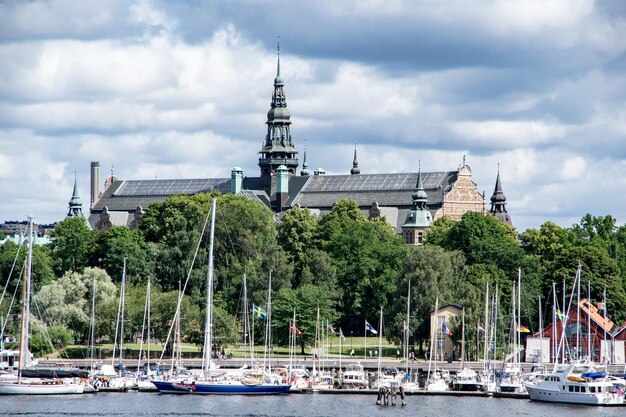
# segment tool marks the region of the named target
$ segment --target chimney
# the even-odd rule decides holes
[[[238,194],[241,192],[242,186],[243,176],[243,172],[241,168],[239,167],[234,167],[231,171],[231,179],[230,190],[232,194]]]
[[[288,199],[288,190],[289,176],[289,172],[286,166],[280,165],[276,171],[277,186],[276,191],[276,211],[278,212],[282,211],[286,204]]]
[[[100,195],[99,187],[100,179],[99,175],[100,173],[100,167],[99,162],[91,162],[91,171],[90,175],[91,183],[90,209],[92,209],[95,202],[99,199]]]

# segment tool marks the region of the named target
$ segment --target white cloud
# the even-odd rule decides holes
[[[566,159],[561,166],[559,173],[559,178],[565,181],[577,180],[583,178],[586,172],[586,168],[587,164],[583,158],[579,156]]]
[[[428,2],[368,0],[349,4],[330,2],[288,6],[277,3],[176,3],[153,1],[54,1],[0,3],[0,202],[0,220],[16,219],[32,210],[49,222],[63,218],[72,189],[73,171],[77,170],[81,195],[87,204],[89,161],[98,160],[106,173],[112,164],[120,178],[228,177],[232,166],[242,166],[245,176],[258,174],[257,160],[276,69],[274,34],[264,39],[266,21],[278,7],[290,13],[280,30],[285,40],[281,60],[297,148],[302,152],[306,138],[309,167],[324,167],[328,173],[347,173],[352,165],[353,140],[359,141],[359,163],[364,173],[416,171],[418,159],[426,171],[455,170],[465,154],[479,188],[491,195],[498,165],[514,223],[523,229],[552,219],[564,225],[588,212],[626,218],[626,199],[614,191],[625,187],[626,79],[618,57],[626,51],[624,16],[605,16],[591,0],[448,1]],[[198,25],[198,15],[206,16],[213,24]],[[376,50],[378,38],[390,43]],[[299,41],[289,48],[291,37]]]
[[[515,148],[555,142],[559,141],[566,135],[567,131],[565,127],[556,123],[541,121],[518,121],[491,120],[477,122],[471,121],[455,122],[450,125],[450,131],[462,138],[469,140],[472,145],[479,146],[489,146],[495,148]]]

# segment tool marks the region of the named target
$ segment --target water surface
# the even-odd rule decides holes
[[[0,416],[26,416],[30,417],[73,416],[270,416],[415,416],[423,417],[434,416],[468,417],[481,416],[506,417],[529,416],[570,417],[574,415],[591,415],[597,417],[626,415],[626,407],[613,408],[541,403],[524,400],[478,397],[420,396],[409,396],[407,406],[375,406],[376,395],[366,395],[293,394],[277,396],[225,396],[163,395],[155,393],[130,393],[100,393],[92,395],[62,396],[0,396]]]

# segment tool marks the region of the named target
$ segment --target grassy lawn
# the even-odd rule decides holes
[[[366,352],[369,358],[371,350],[372,357],[377,357],[378,343],[378,337],[348,337],[341,342],[341,350],[339,337],[329,337],[327,345],[323,347],[327,354],[335,356],[341,355],[348,356],[353,348],[355,357],[362,358]],[[56,357],[88,357],[88,347],[80,345],[67,346],[68,355],[58,354],[46,355],[51,358]],[[203,347],[184,343],[182,347],[183,358],[201,357]],[[402,355],[402,347],[390,343],[383,339],[382,348],[382,357],[395,358],[398,349]],[[236,358],[247,356],[247,351],[241,346],[224,346],[226,355],[231,354]],[[110,357],[113,349],[113,344],[103,344],[96,347],[96,357]],[[137,357],[140,347],[140,343],[124,343],[126,357]],[[164,346],[158,343],[150,343],[151,357],[159,356]],[[274,346],[274,355],[281,356],[288,356],[290,349],[286,346]],[[255,356],[261,356],[264,352],[264,346],[255,346]],[[304,353],[308,356],[313,356],[314,352],[313,347],[306,345]],[[296,355],[301,355],[301,348],[296,346]],[[143,351],[147,351],[147,346],[144,342]]]

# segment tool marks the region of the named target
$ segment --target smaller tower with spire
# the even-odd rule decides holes
[[[75,171],[75,178],[72,196],[68,204],[69,206],[67,217],[79,217],[77,216],[83,217],[82,208],[82,203],[79,194],[77,184],[77,177]]]
[[[498,219],[502,223],[513,227],[512,222],[506,208],[506,198],[503,192],[500,178],[499,173],[499,163],[497,175],[496,182],[493,194],[491,197],[491,207],[489,213]]]
[[[416,188],[412,195],[413,200],[413,204],[411,209],[407,215],[405,223],[402,226],[403,237],[405,238],[406,243],[416,245],[421,245],[423,242],[425,232],[429,229],[433,221],[432,215],[427,207],[427,194],[423,186],[421,172],[421,162],[420,160]]]
[[[354,151],[353,166],[350,172],[352,176],[353,175],[357,175],[360,174],[360,170],[358,165],[357,156],[357,143],[355,140],[354,147]]]
[[[300,175],[303,176],[310,176],[311,173],[309,169],[308,170],[308,165],[306,155],[307,148],[306,143],[306,139],[305,142],[305,146],[303,156],[303,164],[301,172],[300,170]]]

